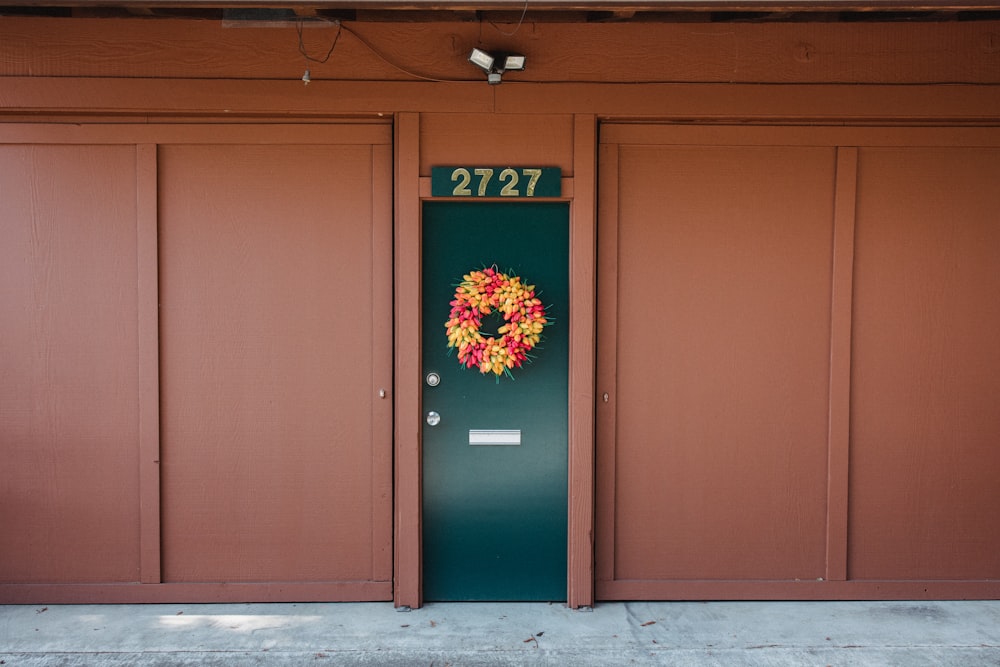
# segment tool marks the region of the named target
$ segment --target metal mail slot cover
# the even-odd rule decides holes
[[[510,445],[519,446],[521,443],[521,431],[518,429],[485,430],[469,429],[469,445]]]

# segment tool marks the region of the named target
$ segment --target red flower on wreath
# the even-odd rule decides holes
[[[520,276],[512,276],[497,270],[495,266],[466,274],[456,288],[449,318],[445,325],[448,337],[448,347],[457,349],[459,363],[468,368],[477,368],[482,375],[492,373],[498,377],[504,374],[513,377],[511,371],[529,360],[529,353],[538,345],[544,327],[550,323],[545,314],[545,308],[535,294],[535,285],[524,285]],[[503,316],[504,323],[498,330],[499,338],[483,335],[480,331],[483,317],[497,311]]]

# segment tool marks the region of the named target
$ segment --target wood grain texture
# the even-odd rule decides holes
[[[393,427],[395,390],[393,386],[395,333],[392,324],[394,311],[393,256],[393,207],[392,203],[393,163],[392,147],[388,145],[372,146],[371,204],[372,210],[372,305],[371,310],[373,338],[371,389],[373,398],[371,419],[372,429],[372,470],[381,472],[373,478],[372,489],[373,522],[372,527],[372,579],[376,581],[393,581]]]
[[[136,582],[140,576],[139,452],[139,369],[137,329],[136,154],[134,147],[5,145],[0,146],[0,190],[4,213],[0,218],[0,341],[0,453],[4,471],[0,483],[0,582]]]
[[[936,580],[832,581],[768,581],[732,580],[718,581],[706,580],[692,581],[635,580],[631,581],[599,582],[597,593],[600,600],[806,600],[929,600],[1000,599],[1000,584],[995,580],[949,581]]]
[[[605,582],[614,582],[615,528],[615,491],[616,469],[615,464],[617,385],[616,377],[618,346],[618,229],[620,212],[619,191],[620,168],[619,159],[620,146],[613,143],[602,143],[599,148],[599,172],[597,268],[596,354],[595,465],[595,576],[598,595],[603,595],[601,588]]]
[[[1000,50],[996,49],[997,22],[783,23],[526,23],[511,36],[509,25],[474,22],[346,22],[331,58],[326,63],[308,62],[314,85],[325,80],[460,81],[477,82],[485,93],[484,74],[466,61],[472,46],[523,53],[529,58],[526,71],[506,73],[504,88],[526,82],[594,82],[855,83],[1000,83]],[[232,29],[213,21],[116,19],[63,19],[7,17],[0,26],[0,76],[65,77],[253,79],[299,82],[307,63],[299,51],[295,26]],[[320,59],[336,38],[338,27],[303,29],[305,52]]]
[[[384,411],[373,380],[388,362],[384,335],[375,324],[392,316],[372,309],[389,301],[372,291],[389,283],[372,279],[375,268],[374,227],[372,147],[361,145],[256,145],[248,132],[246,145],[166,145],[160,147],[161,348],[164,582],[375,581],[373,554],[388,552],[387,538],[388,504],[382,500],[391,474],[383,429],[372,422]]]
[[[1000,501],[1000,455],[996,446],[1000,433],[1000,412],[997,407],[1000,354],[996,333],[1000,324],[1000,230],[996,215],[1000,202],[995,176],[1000,168],[1000,149],[990,148],[916,148],[861,149],[859,161],[852,359],[849,576],[856,579],[1000,579],[1000,539],[994,509]]]
[[[619,183],[615,466],[614,579],[805,579],[825,576],[830,257],[833,219],[834,150],[826,148],[701,146],[685,147],[628,146],[620,149]]]
[[[269,599],[388,599],[413,607],[421,604],[419,386],[419,288],[420,189],[432,165],[457,161],[546,161],[572,173],[574,228],[601,187],[597,393],[597,598],[995,597],[999,547],[988,509],[996,506],[996,345],[995,181],[1000,113],[998,22],[863,24],[525,24],[513,37],[480,22],[350,24],[329,63],[312,67],[313,84],[304,86],[295,28],[230,30],[210,21],[4,18],[0,33],[0,141],[41,146],[3,146],[3,294],[3,339],[2,440],[16,474],[0,486],[30,530],[9,533],[17,549],[0,556],[0,572],[21,584],[0,584],[0,599],[86,601]],[[395,143],[395,384],[384,402],[376,395],[389,362],[384,330],[387,253],[369,251],[372,297],[363,307],[374,361],[360,372],[366,389],[346,397],[320,379],[311,385],[268,375],[249,351],[318,333],[350,347],[356,343],[320,314],[298,325],[278,294],[256,300],[268,254],[296,237],[292,220],[281,238],[248,240],[233,232],[245,173],[264,205],[338,209],[320,190],[337,191],[315,146],[345,141],[366,155],[368,180],[346,198],[366,202],[370,220],[386,219],[390,143]],[[167,294],[240,331],[229,347],[208,335],[182,339],[150,309],[155,297],[152,144],[170,144],[165,160],[206,142],[228,157],[184,183],[191,218],[182,247],[167,229]],[[157,582],[156,371],[151,344],[158,324],[165,330],[165,444],[185,439],[188,449],[165,485],[168,538],[192,527],[238,556],[226,575],[218,553],[201,558],[195,538],[180,536],[166,551],[166,569],[191,583],[62,587],[50,582]],[[335,431],[336,442],[368,443],[340,456],[361,482],[339,469],[321,480],[322,438],[279,458],[264,444],[339,425],[299,410],[324,391],[368,416],[370,432]],[[586,450],[573,449],[569,602],[586,605]],[[530,68],[491,88],[465,59],[471,45],[526,52]],[[265,533],[295,530],[276,518],[293,514],[331,529],[305,557],[278,552]],[[384,247],[388,228],[313,238],[349,271],[358,257],[343,248]],[[662,264],[674,292],[653,310],[650,341],[619,323],[646,317],[635,296],[659,279]],[[635,352],[667,335],[701,353],[668,352],[671,374],[639,367]],[[849,267],[849,155],[860,154],[857,279]],[[666,158],[669,187],[647,177],[647,192],[667,192],[662,201],[633,189],[641,147]],[[204,578],[258,579],[283,573],[368,580],[277,585],[194,583]],[[573,447],[586,440],[587,369],[574,361]],[[601,121],[602,178],[588,171],[584,128]],[[395,514],[388,512],[387,408],[394,413]],[[270,388],[303,400],[279,419],[258,403]],[[823,255],[813,212],[833,205],[832,247]],[[219,410],[220,419],[178,424],[176,406]],[[306,48],[318,54],[335,35],[333,27],[305,30]],[[788,572],[856,581],[783,582],[725,578],[785,576]],[[583,258],[593,255],[584,238],[574,248],[574,277],[590,280]],[[706,224],[678,236],[677,204]],[[334,375],[331,359],[319,345],[305,351],[319,371]],[[333,503],[363,518],[319,517],[315,508]],[[316,257],[291,253],[289,283]],[[712,227],[711,206],[726,208],[732,227]],[[721,541],[733,537],[721,554],[680,550]],[[810,167],[838,150],[836,175]],[[325,286],[341,268],[324,266],[314,274]],[[587,346],[587,332],[574,321],[574,349]],[[300,279],[291,299],[305,299],[314,282]],[[684,581],[699,566],[717,581]],[[741,159],[711,160],[708,144]],[[675,532],[649,535],[643,527],[667,523]],[[219,472],[224,489],[212,488],[205,470]],[[310,492],[290,483],[313,474]],[[785,554],[774,553],[792,533],[797,539]],[[319,125],[333,119],[356,121],[345,128]],[[335,535],[362,536],[350,544],[333,544]],[[779,157],[808,165],[790,173]],[[262,304],[271,321],[248,318]],[[94,266],[73,256],[84,247]]]
[[[572,174],[574,167],[574,133],[573,116],[559,115],[548,117],[521,114],[485,117],[480,114],[457,114],[428,114],[422,117],[420,166],[421,175],[430,176],[430,167],[444,165],[497,165],[501,164],[550,166],[559,167],[567,174]]]
[[[0,599],[6,604],[132,604],[282,602],[382,601],[390,599],[392,594],[392,582],[315,582],[243,583],[224,582],[220,583],[110,584],[28,584],[12,585],[0,583]]]
[[[573,609],[594,604],[594,423],[594,389],[596,257],[596,168],[597,126],[596,119],[590,116],[578,116],[573,119],[573,164],[574,184],[580,183],[581,187],[575,187],[571,210],[570,243],[570,304],[571,322],[569,372],[570,407],[568,474],[569,489],[567,606]]]
[[[703,559],[688,572],[655,577],[637,570],[629,540],[637,539],[648,557],[669,530],[634,534],[622,521],[635,521],[635,505],[623,510],[623,502],[639,493],[646,504],[658,494],[674,494],[677,508],[698,498],[699,491],[688,487],[679,498],[673,490],[680,483],[669,476],[676,463],[661,467],[658,487],[638,484],[634,452],[622,452],[622,434],[658,420],[631,418],[625,425],[598,411],[598,599],[805,599],[994,597],[998,550],[988,509],[996,504],[996,455],[987,445],[1000,432],[995,409],[996,348],[989,332],[995,330],[997,286],[994,189],[986,183],[996,170],[998,136],[993,129],[842,129],[830,128],[679,128],[607,125],[602,133],[602,193],[601,324],[621,317],[620,289],[612,286],[619,262],[620,210],[639,205],[634,192],[626,203],[618,200],[632,179],[618,166],[618,154],[667,149],[684,153],[669,161],[691,171],[692,142],[722,142],[754,150],[777,144],[805,147],[839,143],[878,147],[838,149],[834,196],[830,323],[828,459],[818,455],[808,468],[828,474],[825,497],[817,499],[814,520],[827,534],[817,563],[828,581],[783,582],[758,576],[712,576],[717,556]],[[617,340],[610,351],[603,347],[620,332],[599,333],[598,384],[611,386],[634,373],[614,360],[632,345]],[[698,532],[710,526],[719,504],[718,488],[705,478],[698,486],[713,489],[713,501],[698,511]],[[736,529],[706,542],[723,551],[738,543],[741,557],[752,552]],[[645,210],[667,210],[667,220],[684,220],[677,196],[664,206],[646,205]],[[698,412],[692,406],[672,419],[660,409],[663,425],[690,424]],[[635,526],[650,526],[677,512],[674,506],[660,507]],[[684,384],[688,393],[701,393],[712,376],[701,373]],[[660,270],[688,261],[670,252],[656,260]],[[670,449],[664,451],[683,455],[688,463],[700,456],[698,447]],[[658,554],[651,567],[675,567],[679,559]],[[732,479],[752,480],[754,467],[747,464]],[[804,477],[799,473],[769,478],[772,485]],[[704,397],[703,408],[726,394],[721,388]],[[742,215],[762,208],[753,196]],[[675,330],[671,317],[653,328]],[[658,430],[649,426],[647,442],[656,442]],[[750,319],[744,317],[739,331],[746,336]],[[806,523],[793,528],[801,541]],[[730,464],[717,460],[714,475]],[[643,264],[632,257],[627,272]],[[793,493],[798,506],[807,495]],[[759,189],[776,196],[774,186]],[[644,134],[651,145],[641,149]],[[774,438],[766,449],[777,451]]]
[[[421,391],[421,335],[411,333],[421,331],[421,291],[419,281],[412,278],[421,275],[421,241],[419,183],[419,167],[421,119],[418,114],[404,113],[397,115],[395,125],[395,141],[397,152],[395,167],[395,267],[396,392],[395,417],[395,576],[394,599],[395,606],[417,608],[422,605],[422,526]]]
[[[353,122],[329,122],[323,125],[270,123],[259,124],[242,122],[222,124],[217,121],[205,123],[169,123],[150,125],[125,123],[96,124],[34,123],[0,124],[0,140],[13,143],[74,144],[200,144],[245,145],[248,134],[256,138],[255,145],[309,145],[324,144],[391,145],[391,126],[387,120],[360,124]]]
[[[392,82],[317,82],[304,91],[301,82],[265,81],[158,79],[139,80],[62,78],[55,84],[47,78],[8,77],[0,89],[0,114],[23,120],[26,113],[34,123],[52,113],[48,120],[93,120],[110,116],[130,122],[199,122],[245,122],[265,119],[303,123],[347,117],[384,121],[394,110],[433,113],[561,114],[592,113],[609,120],[653,119],[691,122],[793,124],[797,123],[906,124],[996,124],[1000,116],[1000,86],[992,85],[795,85],[574,83],[504,85],[494,91],[479,83],[436,84]],[[488,127],[478,128],[481,136],[490,135]]]

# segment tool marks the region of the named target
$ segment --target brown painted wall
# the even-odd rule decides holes
[[[160,148],[160,272],[163,564],[163,581],[389,581],[389,445],[372,419],[380,400],[373,381],[388,389],[389,376],[378,377],[379,329],[388,326],[388,313],[374,312],[377,264],[372,225],[388,222],[374,219],[373,200],[389,193],[373,191],[374,158],[372,146],[171,146]]]
[[[485,76],[466,61],[471,47],[517,51],[528,56],[526,71],[505,75],[506,82],[595,82],[854,83],[877,84],[960,82],[1000,83],[997,22],[763,23],[564,22],[557,18],[515,25],[492,21],[429,22],[348,22],[328,62],[309,64],[313,81],[307,94],[315,99],[317,86],[325,81],[484,82]],[[0,62],[0,77],[188,78],[239,79],[300,84],[306,61],[299,52],[296,25],[286,22],[270,27],[226,27],[220,20],[58,19],[5,17],[0,23],[0,40],[6,57]],[[337,36],[337,28],[306,25],[302,40],[309,56],[321,59]],[[418,109],[413,100],[383,107],[383,111]]]
[[[616,424],[615,577],[625,579],[803,579],[824,576],[824,542],[831,229],[835,150],[826,147],[627,147],[619,152],[618,295]]]
[[[136,262],[136,149],[125,146],[59,146],[7,145],[0,147],[0,190],[2,197],[0,260],[0,374],[0,440],[4,472],[0,479],[0,582],[130,582],[139,580],[138,393]]]
[[[1000,148],[889,148],[861,150],[859,163],[851,415],[851,507],[849,572],[853,578],[1000,579],[1000,528],[995,513],[1000,497],[997,482],[1000,477],[1000,348],[996,332],[1000,331],[1000,226],[997,215],[1000,205],[995,175],[1000,172]]]
[[[0,23],[1,308],[0,454],[14,472],[0,480],[0,543],[0,598],[7,601],[373,599],[420,605],[419,350],[419,201],[429,195],[429,167],[449,163],[537,163],[562,167],[572,220],[569,604],[586,605],[598,598],[997,596],[999,539],[988,511],[997,505],[996,331],[996,174],[1000,98],[998,22],[701,24],[525,22],[348,23],[329,63],[311,65],[313,83],[304,87],[295,27],[231,29],[211,20],[4,18]],[[524,51],[529,69],[490,87],[465,58],[473,44]],[[305,29],[306,46],[317,54],[337,33],[330,27]]]
[[[278,125],[213,128],[159,127],[160,146],[125,125],[116,127],[112,144],[81,127],[67,145],[34,145],[11,135],[0,151],[4,209],[4,336],[0,443],[8,470],[1,487],[3,544],[0,578],[11,601],[24,595],[68,601],[183,599],[388,599],[392,596],[391,152],[388,125],[337,125],[305,130]],[[87,590],[76,583],[140,583],[138,587]]]
[[[995,296],[1000,289],[994,175],[1000,136],[994,131],[945,136],[930,130],[898,133],[842,130],[721,128],[713,132],[664,126],[606,125],[601,174],[617,185],[615,196],[601,207],[598,391],[609,392],[598,414],[598,596],[618,599],[759,596],[769,597],[994,596],[1000,572],[1000,535],[991,512],[1000,499],[995,482],[1000,469],[997,381],[1000,365],[994,335],[1000,320]],[[943,140],[965,142],[963,146],[923,147]]]

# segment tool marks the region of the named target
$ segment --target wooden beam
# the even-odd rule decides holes
[[[571,206],[570,259],[571,302],[569,384],[570,393],[569,420],[568,484],[569,488],[567,605],[572,608],[594,605],[594,477],[595,473],[594,434],[594,379],[596,284],[596,178],[597,124],[595,117],[582,115],[574,117],[573,169],[574,195]]]
[[[396,342],[395,407],[395,573],[394,602],[397,607],[419,608],[422,603],[422,503],[421,416],[420,393],[422,385],[420,374],[421,341],[419,335],[411,335],[415,331],[420,332],[421,312],[420,281],[413,278],[421,274],[421,242],[419,182],[419,115],[405,112],[396,117],[395,201],[396,205],[396,296],[395,319]]]
[[[0,584],[0,604],[120,604],[153,603],[320,602],[348,602],[385,601],[391,598],[391,584],[387,582],[300,582],[262,583],[221,582],[217,583],[111,584]]]
[[[314,82],[304,95],[302,82],[222,81],[150,79],[52,79],[32,77],[9,77],[0,88],[0,117],[22,114],[39,119],[46,114],[73,116],[157,117],[166,120],[202,116],[222,120],[253,117],[297,120],[347,118],[385,120],[395,111],[490,113],[495,90],[497,114],[593,113],[607,120],[652,118],[669,121],[725,123],[810,123],[905,124],[936,123],[995,125],[1000,119],[1000,85],[896,86],[669,84],[524,84],[489,87],[483,82],[464,84],[428,84],[393,82]]]
[[[598,583],[598,598],[604,600],[850,600],[927,600],[1000,599],[1000,583],[996,580],[961,581],[931,580],[839,581],[777,581],[743,580],[656,581],[629,580]]]
[[[450,83],[475,83],[468,93],[476,99],[490,90],[481,71],[466,60],[473,45],[522,52],[528,57],[525,71],[506,73],[503,84],[495,87],[499,103],[514,90],[533,83],[568,84],[594,83],[845,84],[1000,84],[1000,21],[848,23],[801,22],[763,23],[600,22],[596,23],[524,22],[499,22],[479,14],[481,20],[440,22],[368,22],[288,21],[267,27],[227,28],[244,23],[202,20],[103,18],[69,20],[32,17],[5,17],[0,23],[0,77],[59,78],[46,84],[58,96],[65,78],[130,79],[124,84],[145,88],[149,80],[199,80],[223,92],[232,80],[257,81],[254,98],[267,98],[279,90],[294,104],[327,98],[322,84],[337,83],[336,109],[351,101],[350,90],[338,86],[367,82],[406,83],[433,82],[438,86],[427,98],[440,95],[442,112],[456,102]],[[302,35],[308,54],[322,57],[337,39],[336,47],[327,63],[310,63],[312,84],[305,88],[300,81],[304,67],[296,27],[300,23],[310,28]],[[370,89],[368,104],[386,100],[388,96]],[[183,99],[174,94],[157,96],[174,105]],[[408,107],[380,107],[381,111],[425,110]]]
[[[996,3],[989,0],[963,0],[956,2],[944,0],[661,0],[532,0],[532,11],[601,11],[624,12],[647,11],[700,11],[733,12],[790,11],[804,12],[825,11],[953,11],[997,8]],[[342,9],[346,8],[430,11],[441,10],[499,10],[520,11],[524,4],[522,0],[315,0],[309,4],[320,9]],[[20,6],[51,6],[74,7],[102,6],[164,8],[191,7],[205,8],[248,7],[280,8],[302,6],[301,0],[19,0]]]

